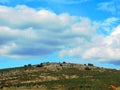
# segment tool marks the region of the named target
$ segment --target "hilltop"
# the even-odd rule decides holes
[[[115,69],[109,69],[97,67],[92,64],[83,64],[85,65],[80,64],[66,63],[67,62],[59,63],[52,63],[46,62],[48,63],[42,63],[35,65],[30,65],[32,64],[25,65],[22,67],[12,68],[8,69],[4,69],[0,70],[0,88],[4,90],[31,90],[31,88],[34,88],[34,90],[76,90],[74,89],[81,90],[109,90],[111,89],[107,87],[112,84],[116,86],[119,86],[120,84],[120,71]]]

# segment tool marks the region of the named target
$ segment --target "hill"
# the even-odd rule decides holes
[[[112,69],[108,69],[104,68],[96,67],[92,64],[85,65],[68,63],[65,62],[61,63],[52,63],[46,62],[48,63],[42,63],[37,65],[33,65],[29,64],[22,67],[13,68],[5,69],[0,70],[0,90],[111,90],[109,87],[109,85],[113,85],[118,86],[120,85],[120,70]]]

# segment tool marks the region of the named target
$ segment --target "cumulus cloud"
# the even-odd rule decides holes
[[[102,42],[98,43],[100,44],[100,46],[96,46],[89,48],[91,49],[86,50],[83,56],[85,58],[97,59],[101,61],[108,61],[109,62],[114,61],[112,62],[117,61],[120,59],[120,25],[116,27],[110,35],[103,38]]]
[[[113,60],[115,61],[119,61],[120,57],[120,26],[109,28],[114,22],[118,21],[118,19],[113,17],[107,19],[101,23],[99,22],[93,21],[86,17],[72,16],[66,13],[59,14],[59,15],[49,10],[42,9],[37,11],[37,10],[28,7],[23,5],[21,7],[20,5],[15,7],[0,6],[0,56],[17,57],[39,57],[48,55],[54,53],[58,52],[60,57],[68,56],[81,58],[86,60],[91,59],[96,59],[99,61],[109,61]],[[103,34],[99,34],[98,31],[101,30],[101,26],[103,30],[104,29],[108,28],[112,31],[108,34],[110,35],[104,36]]]
[[[100,62],[104,62],[111,63],[117,65],[115,62],[120,62],[119,59],[120,61],[120,25],[119,25],[115,27],[110,27],[113,23],[117,21],[119,19],[113,18],[109,18],[107,19],[103,22],[98,24],[99,28],[97,28],[97,30],[101,29],[101,26],[104,30],[107,26],[107,28],[112,29],[110,33],[108,34],[110,35],[104,35],[104,33],[102,34],[96,34],[92,35],[92,37],[91,38],[83,39],[81,37],[80,42],[82,43],[75,43],[76,45],[75,47],[66,49],[61,51],[59,55],[61,56],[61,57],[66,55],[70,56],[74,56],[78,58],[82,58],[84,60],[91,60]],[[93,34],[93,31],[92,32]]]
[[[72,42],[75,41],[79,44],[84,42],[88,37],[92,37],[92,34],[96,32],[95,31],[97,27],[96,23],[91,22],[91,20],[87,18],[78,17],[74,16],[70,16],[70,15],[65,13],[58,15],[57,16],[54,12],[46,10],[41,10],[37,11],[33,9],[26,6],[20,6],[12,7],[0,6],[0,55],[11,56],[32,56],[30,55],[37,56],[42,56],[50,54],[61,50],[66,48],[67,46],[72,47],[74,47],[76,44]],[[3,52],[4,50],[4,54]]]

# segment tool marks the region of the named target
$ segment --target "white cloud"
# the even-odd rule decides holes
[[[104,36],[97,33],[101,28],[99,27],[102,27],[102,29],[109,28],[112,24],[118,20],[118,19],[113,17],[107,19],[101,23],[99,23],[95,21],[90,20],[90,19],[85,17],[71,16],[67,13],[63,13],[58,15],[55,13],[51,11],[42,9],[43,10],[36,11],[35,9],[27,7],[28,6],[23,6],[10,7],[4,6],[0,6],[0,55],[3,56],[7,56],[14,57],[12,56],[23,57],[38,57],[47,55],[51,54],[55,52],[59,52],[59,56],[61,57],[68,56],[81,58],[86,59],[96,59],[97,57],[97,60],[102,61],[119,60],[120,58],[120,26],[116,27],[117,28],[112,27],[112,33],[110,32],[109,36]]]
[[[113,24],[120,19],[113,17],[112,17],[107,19],[104,21],[105,22],[101,24],[107,26]]]
[[[89,48],[91,49],[86,50],[83,56],[85,58],[93,59],[97,59],[101,61],[114,61],[118,60],[116,61],[120,60],[120,26],[117,26],[112,33],[108,36],[104,37],[105,38],[101,41],[103,42],[100,42],[101,46],[96,46]]]
[[[37,11],[31,8],[24,6],[17,6],[13,8],[5,6],[0,6],[0,43],[1,49],[0,47],[1,54],[4,49],[5,49],[5,54],[9,56],[17,55],[20,56],[32,56],[30,55],[37,56],[42,56],[46,55],[62,50],[68,46],[69,47],[73,47],[80,44],[80,43],[84,43],[89,36],[90,39],[92,35],[92,31],[94,34],[97,27],[97,25],[87,18],[85,18],[74,16],[70,16],[70,15],[65,13],[58,15],[53,12],[46,10],[41,10]],[[16,47],[12,48],[12,46],[13,42]],[[74,41],[76,41],[76,43],[70,43]],[[6,47],[8,48],[9,46],[9,49],[6,49]],[[72,50],[75,51],[77,50]]]
[[[108,2],[103,2],[98,4],[98,9],[101,10],[102,10],[110,12],[114,15],[115,15],[119,17],[120,13],[120,7],[119,6],[120,0],[112,0]]]
[[[112,17],[108,18],[105,20],[99,23],[100,28],[99,26],[99,32],[106,34],[110,34],[113,30],[113,27],[114,29],[116,25],[117,26],[119,22],[120,19],[115,17]]]
[[[81,59],[88,61],[90,60],[100,62],[105,62],[114,64],[119,65],[120,59],[120,25],[119,25],[113,29],[111,34],[106,36],[100,35],[95,35],[89,39],[91,40],[89,41],[88,42],[86,38],[84,42],[83,40],[84,43],[78,43],[78,44],[74,42],[77,45],[72,48],[65,49],[61,51],[59,55],[61,56],[59,57],[70,56],[79,58],[83,58]],[[81,39],[80,42],[82,42]]]
[[[116,9],[114,5],[113,4],[115,3],[111,2],[103,2],[105,3],[100,3],[98,7],[100,7],[98,9],[104,10],[114,13],[116,12]]]
[[[70,49],[66,50],[62,50],[59,54],[60,57],[69,56],[73,57],[76,56],[80,56],[81,50],[82,50],[81,47],[77,47]]]

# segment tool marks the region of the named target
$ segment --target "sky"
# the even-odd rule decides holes
[[[109,68],[113,68],[120,69],[120,5],[119,7],[120,0],[0,0],[0,69],[7,68],[23,66],[26,64],[38,64],[42,62],[64,62],[62,61],[73,63],[84,64],[91,63],[97,66]]]

